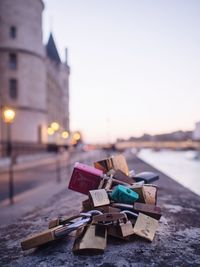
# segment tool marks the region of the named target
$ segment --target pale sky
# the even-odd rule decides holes
[[[43,16],[44,41],[46,42],[51,28],[61,57],[64,61],[65,47],[69,48],[69,64],[71,68],[70,85],[70,98],[71,130],[82,130],[85,141],[90,142],[100,142],[113,141],[117,138],[128,138],[132,136],[137,136],[147,133],[153,134],[181,130],[193,130],[195,122],[200,121],[200,1],[195,0],[54,0],[45,0],[45,10]]]

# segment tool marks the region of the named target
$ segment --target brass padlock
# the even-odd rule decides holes
[[[57,226],[57,227],[44,231],[43,232],[34,234],[30,236],[25,240],[21,242],[21,246],[23,250],[27,250],[50,242],[56,239],[55,232],[58,229],[62,228],[62,226]]]
[[[94,163],[95,168],[102,170],[105,173],[109,172],[112,169],[116,170],[120,170],[127,175],[129,175],[129,172],[127,163],[125,157],[122,155],[116,155],[111,157]]]
[[[92,200],[94,208],[95,207],[102,206],[110,204],[110,199],[109,201],[108,195],[105,189],[96,189],[98,190],[93,190],[89,191],[89,194]]]
[[[134,230],[132,229],[134,229],[132,224],[130,220],[125,221],[127,222],[120,222],[119,225],[121,229],[122,235],[124,237],[126,237],[134,234]]]
[[[134,226],[134,230],[133,228],[135,234],[142,237],[147,239],[151,241],[153,241],[155,234],[155,233],[157,229],[159,224],[157,220],[144,214],[140,213],[139,214],[139,215]]]
[[[90,224],[90,225],[83,227],[85,228],[78,229],[76,235],[73,247],[73,253],[76,254],[96,254],[103,253],[106,247],[107,243],[107,230],[105,226],[103,225],[98,225]]]
[[[157,201],[157,187],[155,185],[149,184],[150,185],[145,184],[144,186],[143,184],[143,191],[144,199],[146,204],[156,205]]]

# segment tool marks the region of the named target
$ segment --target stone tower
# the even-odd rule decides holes
[[[6,106],[13,107],[16,111],[16,118],[12,126],[12,141],[16,144],[24,143],[35,144],[45,143],[47,139],[46,133],[47,115],[46,75],[45,56],[45,49],[42,40],[42,13],[44,6],[42,0],[0,0],[0,101],[1,109]],[[0,141],[6,142],[6,127],[2,120],[2,116],[0,116]]]

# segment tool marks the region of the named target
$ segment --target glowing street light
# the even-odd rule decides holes
[[[77,141],[81,139],[81,136],[79,132],[75,132],[73,135],[73,139]]]
[[[54,130],[50,127],[48,127],[47,131],[48,135],[53,135],[54,134]]]
[[[5,108],[3,111],[3,118],[5,123],[12,123],[14,121],[15,115],[15,111],[11,108]]]
[[[61,135],[63,139],[67,139],[69,137],[69,133],[67,131],[63,131]]]
[[[60,126],[59,123],[55,122],[53,122],[51,123],[51,127],[54,131],[54,132],[59,130]]]

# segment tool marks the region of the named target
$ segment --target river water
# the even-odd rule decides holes
[[[200,160],[189,159],[187,156],[188,156],[188,152],[180,151],[173,151],[167,150],[155,151],[148,149],[144,149],[139,152],[138,157],[145,161],[166,174],[177,181],[178,182],[191,190],[197,194],[200,195]]]

